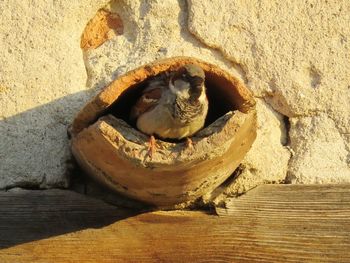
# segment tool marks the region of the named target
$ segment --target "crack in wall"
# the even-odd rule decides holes
[[[221,53],[223,59],[229,62],[230,64],[235,70],[246,85],[248,85],[249,81],[248,76],[248,70],[244,64],[238,63],[236,59],[227,54],[222,47],[218,45],[210,44],[193,30],[192,31],[189,25],[190,21],[190,15],[188,10],[190,5],[189,0],[184,0],[186,4],[186,9],[185,11],[187,15],[187,21],[186,26],[188,31],[200,42],[206,47],[214,50]],[[283,127],[280,128],[282,135],[286,139],[283,141],[281,141],[281,145],[283,146],[291,152],[288,163],[289,163],[292,155],[292,151],[289,146],[290,144],[290,138],[289,134],[290,126],[289,117],[276,109],[273,104],[267,101],[265,95],[260,97],[277,113],[281,114],[283,117]],[[288,174],[288,169],[289,165],[287,165],[286,173],[285,178],[287,178]],[[225,193],[222,189],[221,193],[229,197],[229,193]],[[252,46],[253,51],[256,50],[256,43]],[[284,182],[287,179],[283,179]],[[259,96],[254,96],[257,98]],[[248,32],[251,34],[253,33]]]
[[[185,10],[182,10],[187,14],[187,18],[185,26],[194,38],[207,48],[211,49],[221,54],[221,58],[229,63],[238,74],[241,79],[245,85],[248,85],[249,81],[247,72],[248,70],[245,65],[237,62],[237,60],[228,55],[222,47],[218,45],[209,44],[200,36],[189,27],[190,20],[189,7],[189,0],[185,0]],[[288,175],[288,171],[289,163],[291,159],[293,153],[290,147],[290,135],[289,137],[290,126],[289,117],[280,112],[269,103],[263,98],[266,103],[272,107],[275,111],[283,116],[283,123],[284,127],[281,127],[282,138],[283,136],[285,141],[281,141],[281,145],[285,147],[291,153],[288,162],[287,166],[286,173],[283,180],[281,181],[285,182]],[[214,198],[210,198],[210,202],[209,200],[207,204],[211,204],[218,201],[215,199],[221,200],[217,205],[222,204],[226,198],[230,198],[230,193],[224,191],[231,183],[232,185],[238,176],[235,172],[231,177],[229,177],[226,183],[222,185],[217,188],[217,192],[213,192],[215,196]],[[252,48],[256,50],[256,42]],[[242,173],[242,166],[240,166],[240,173]],[[249,188],[246,192],[251,190]],[[269,183],[268,181],[263,183]],[[271,181],[270,183],[275,183]],[[252,189],[256,187],[255,185]],[[221,196],[225,196],[224,198]]]
[[[218,46],[217,47],[209,45],[202,39],[198,35],[191,31],[189,24],[189,18],[190,20],[189,11],[189,4],[187,0],[179,0],[181,11],[185,17],[184,21],[182,26],[180,22],[181,31],[184,31],[189,34],[192,38],[190,39],[184,34],[182,35],[184,40],[192,43],[198,45],[211,51],[216,58],[235,71],[236,75],[246,84],[248,83],[247,75],[243,65],[237,62],[233,59],[228,59],[223,50]]]
[[[200,36],[193,31],[189,25],[190,21],[189,6],[190,5],[188,0],[182,0],[184,3],[185,8],[182,10],[187,16],[186,22],[185,26],[187,31],[202,45],[207,48],[220,54],[220,58],[223,62],[227,63],[234,69],[236,73],[245,84],[248,84],[249,81],[247,75],[247,70],[244,65],[238,62],[233,58],[232,58],[218,45],[209,44]]]

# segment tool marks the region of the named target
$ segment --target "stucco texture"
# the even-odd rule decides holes
[[[4,0],[0,2],[0,164],[0,188],[19,186],[53,187],[69,185],[67,162],[71,158],[66,130],[73,117],[83,104],[114,79],[127,71],[157,59],[182,55],[195,57],[215,64],[239,78],[253,92],[257,102],[258,124],[257,138],[236,174],[236,178],[227,183],[222,191],[226,195],[240,194],[262,183],[335,183],[350,182],[350,3],[346,0],[333,2],[305,1],[240,1],[159,0],[143,1],[134,0],[106,1],[87,0],[71,1],[41,1],[33,2]],[[94,23],[101,23],[102,27],[96,27]],[[82,35],[91,39],[81,39]]]

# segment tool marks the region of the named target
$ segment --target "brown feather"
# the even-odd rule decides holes
[[[142,96],[139,98],[135,105],[132,109],[130,115],[130,119],[133,120],[137,119],[142,114],[156,106],[159,99],[161,98],[162,94],[162,88],[158,88],[150,86],[150,87],[145,89]]]

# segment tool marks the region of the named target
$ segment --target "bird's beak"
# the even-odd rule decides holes
[[[202,85],[204,81],[204,79],[199,77],[195,77],[191,79],[191,85],[195,88],[201,88]]]

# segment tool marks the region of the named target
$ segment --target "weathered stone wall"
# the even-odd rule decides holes
[[[67,185],[66,162],[70,157],[66,130],[74,115],[83,104],[114,78],[140,65],[161,58],[180,55],[193,56],[218,65],[241,79],[253,92],[257,100],[258,122],[259,126],[257,139],[240,168],[240,177],[225,188],[224,193],[229,195],[243,192],[261,183],[281,182],[302,183],[329,183],[350,182],[350,1],[325,2],[313,1],[206,1],[193,0],[143,1],[132,0],[108,1],[85,0],[73,1],[39,1],[30,4],[25,1],[4,0],[0,2],[0,119],[0,188],[16,186],[35,186],[46,187]],[[81,51],[80,38],[84,31],[84,37]],[[90,19],[90,24],[84,29]]]

